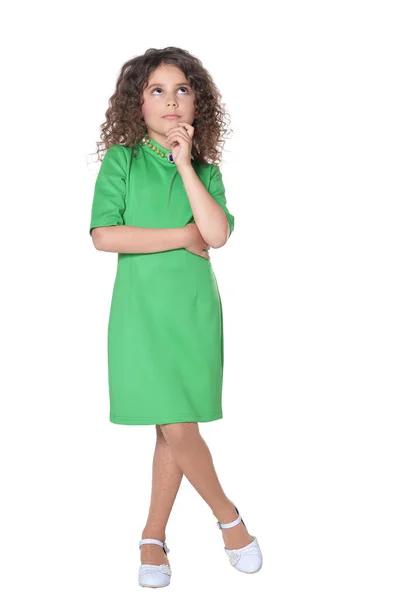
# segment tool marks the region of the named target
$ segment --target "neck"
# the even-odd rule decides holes
[[[171,151],[170,145],[169,144],[165,135],[161,134],[158,134],[158,133],[151,130],[148,130],[148,135],[149,137],[169,151]]]

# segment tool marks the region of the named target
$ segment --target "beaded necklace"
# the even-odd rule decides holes
[[[174,163],[172,152],[166,153],[161,150],[153,144],[151,142],[150,138],[148,134],[146,134],[142,139],[140,143],[144,146],[145,145],[146,145],[152,150],[162,157],[162,158],[166,158],[170,163]]]

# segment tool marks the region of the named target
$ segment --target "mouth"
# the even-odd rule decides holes
[[[174,114],[169,114],[165,115],[161,118],[170,119],[177,119],[181,118],[180,115]]]

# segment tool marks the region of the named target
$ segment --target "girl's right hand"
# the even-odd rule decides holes
[[[183,247],[187,250],[192,253],[202,257],[207,260],[211,260],[208,252],[210,245],[206,243],[201,234],[196,224],[194,223],[189,223],[183,227],[187,230],[188,234],[188,243]]]

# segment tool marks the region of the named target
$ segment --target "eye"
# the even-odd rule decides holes
[[[182,89],[186,90],[188,94],[188,89],[184,86],[179,87],[181,88],[177,88],[181,90]],[[162,90],[162,88],[157,87],[159,88],[154,88],[154,91],[153,89],[152,94],[157,90]],[[158,95],[157,93],[156,95]]]

